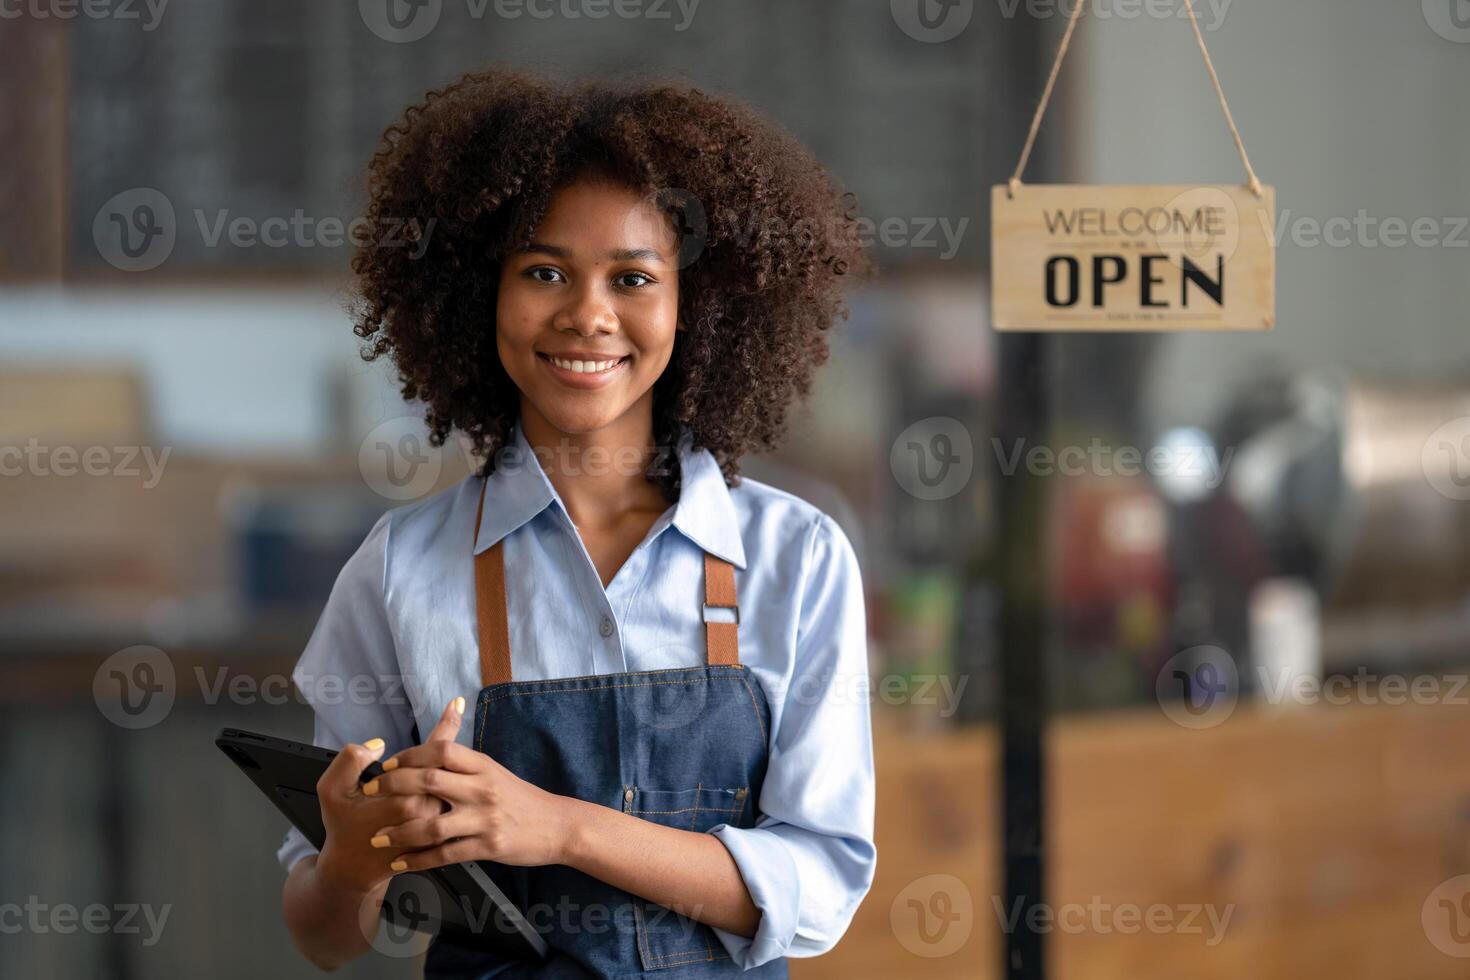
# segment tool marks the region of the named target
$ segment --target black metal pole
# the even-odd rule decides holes
[[[1012,924],[1003,934],[1003,976],[1011,980],[1041,980],[1045,977],[1044,934],[1028,927],[1032,909],[1044,905],[1045,812],[1043,735],[1046,718],[1044,531],[1045,486],[1042,477],[1029,474],[1023,466],[1000,478],[998,487],[1000,619],[999,638],[1004,921]],[[1007,334],[1001,336],[997,436],[1008,447],[1023,439],[1027,447],[1046,438],[1049,417],[1045,362],[1047,347],[1043,334]]]

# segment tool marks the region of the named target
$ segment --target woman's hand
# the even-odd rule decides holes
[[[355,894],[367,894],[393,875],[382,850],[369,843],[375,829],[385,825],[426,818],[444,811],[446,804],[430,795],[409,793],[376,797],[365,792],[358,779],[367,766],[381,754],[385,746],[381,739],[370,739],[366,744],[346,744],[321,776],[316,787],[327,836],[316,863],[317,874],[330,886]],[[452,741],[459,727],[459,717],[452,702],[430,735],[430,743]]]
[[[449,737],[406,749],[384,762],[385,774],[362,787],[369,799],[392,800],[438,797],[448,802],[449,811],[383,820],[362,837],[371,847],[407,851],[382,864],[393,873],[421,870],[471,860],[491,860],[515,866],[537,866],[563,863],[572,822],[570,801],[526,782],[486,755],[452,740],[460,722],[456,715]]]

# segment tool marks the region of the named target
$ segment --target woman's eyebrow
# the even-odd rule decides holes
[[[613,249],[607,256],[614,261],[653,260],[661,260],[665,257],[656,249],[645,247]],[[566,247],[549,243],[531,241],[520,250],[524,253],[539,253],[562,259],[570,258],[571,251]]]

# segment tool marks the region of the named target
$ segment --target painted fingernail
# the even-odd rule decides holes
[[[379,782],[376,778],[363,785],[363,793],[366,795],[376,795],[379,789]]]
[[[391,861],[390,868],[395,871],[403,871],[407,869],[407,862],[401,859]]]
[[[454,702],[454,709],[456,714],[463,715],[465,708],[465,698],[462,696],[458,696]]]
[[[376,752],[382,750],[385,746],[385,741],[381,738],[374,738],[363,743],[365,748],[371,751]]]
[[[372,837],[370,842],[372,847],[377,848],[381,848],[389,846],[391,842],[389,836],[385,834],[381,834]]]
[[[381,767],[384,772],[388,772],[392,771],[398,767],[399,763],[396,757],[387,760],[382,763]]]

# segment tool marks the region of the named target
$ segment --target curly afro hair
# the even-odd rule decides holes
[[[511,69],[489,68],[431,92],[387,130],[369,166],[368,228],[386,231],[360,243],[352,262],[360,301],[353,318],[365,361],[391,354],[406,399],[423,401],[432,444],[441,447],[453,428],[463,433],[487,475],[519,412],[519,394],[497,354],[494,329],[501,262],[532,237],[556,190],[585,177],[609,178],[635,190],[668,212],[680,243],[679,320],[671,362],[654,386],[654,444],[659,448],[646,474],[672,503],[680,492],[676,450],[684,426],[716,458],[729,485],[738,484],[741,456],[775,447],[784,434],[789,406],[809,393],[815,369],[829,357],[828,331],[838,317],[847,317],[842,287],[875,272],[859,236],[855,197],[841,192],[827,172],[796,139],[743,105],[676,84],[560,83]],[[416,247],[381,247],[390,233],[403,228]]]

